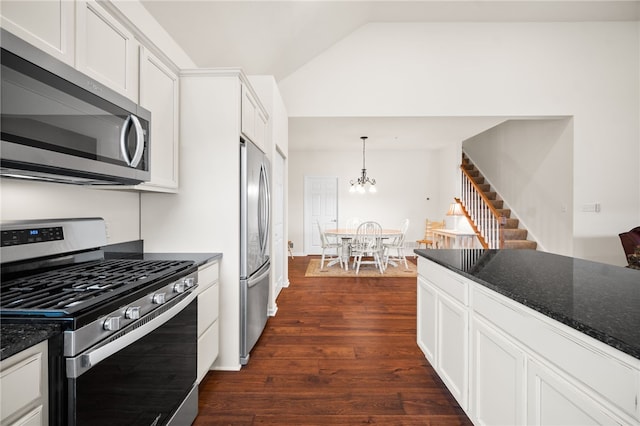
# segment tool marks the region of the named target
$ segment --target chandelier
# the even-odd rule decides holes
[[[375,186],[376,182],[375,179],[367,177],[366,171],[365,160],[365,145],[367,136],[363,136],[361,137],[363,144],[363,162],[362,173],[360,177],[356,181],[352,180],[350,182],[351,186],[349,192],[354,193],[356,192],[361,193],[365,193],[365,185],[369,183],[369,192],[372,193],[378,192]]]

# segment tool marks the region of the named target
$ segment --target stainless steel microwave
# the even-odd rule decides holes
[[[130,100],[34,47],[3,29],[1,33],[1,116],[0,175],[6,177],[23,178],[89,185],[130,185],[148,181],[150,177],[150,129],[151,113]]]

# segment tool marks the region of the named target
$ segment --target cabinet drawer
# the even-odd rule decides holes
[[[198,349],[197,372],[197,379],[198,383],[202,380],[217,357],[219,352],[219,322],[215,321],[198,339]]]
[[[41,404],[41,400],[46,396],[46,384],[43,380],[46,376],[46,355],[47,351],[46,342],[42,343],[17,354],[3,361],[1,365],[0,380],[0,388],[2,397],[0,401],[1,422],[11,416],[24,411],[35,404]]]
[[[217,261],[212,264],[201,267],[198,271],[198,284],[199,288],[198,291],[201,292],[209,287],[218,280],[219,276],[219,264]]]
[[[500,328],[555,366],[586,386],[589,390],[597,393],[630,415],[635,416],[639,374],[635,368],[616,357],[614,350],[556,321],[543,316],[519,304],[487,290],[482,290],[475,288],[473,292],[473,307],[475,312]]]
[[[422,276],[433,285],[450,296],[466,306],[468,306],[468,284],[462,277],[433,262],[421,258],[418,263],[418,274]]]
[[[198,296],[198,333],[199,337],[218,317],[219,311],[219,286],[216,284],[207,289]]]

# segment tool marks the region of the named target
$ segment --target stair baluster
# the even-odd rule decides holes
[[[474,179],[463,166],[461,166],[462,176],[462,196],[460,201],[462,205],[466,210],[473,223],[476,225],[479,239],[484,248],[497,249],[502,248],[501,227],[501,215],[493,206],[491,202],[480,189]]]

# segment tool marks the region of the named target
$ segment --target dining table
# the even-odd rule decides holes
[[[342,260],[345,265],[345,269],[348,269],[348,265],[350,257],[350,243],[355,237],[357,232],[357,228],[338,228],[334,229],[329,229],[325,230],[325,235],[329,237],[333,237],[341,239],[342,243],[341,258],[334,259],[326,265],[331,266],[341,261]],[[380,235],[380,240],[398,237],[402,235],[402,231],[400,229],[382,228]],[[393,266],[397,266],[394,262],[390,261]]]

